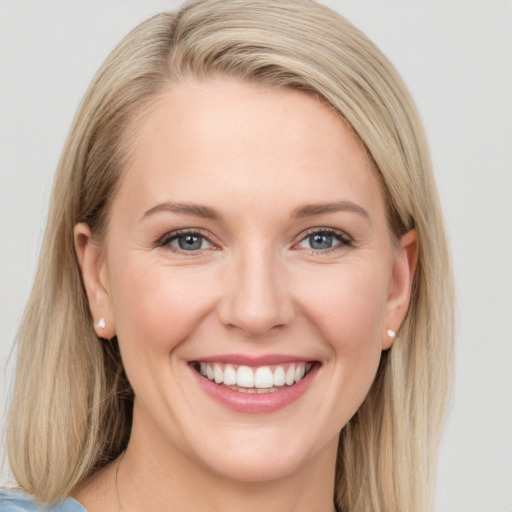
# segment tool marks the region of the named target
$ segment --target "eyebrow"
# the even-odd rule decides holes
[[[371,223],[370,215],[364,208],[350,201],[338,201],[340,202],[309,204],[300,206],[292,211],[291,218],[303,218],[326,214],[346,211],[356,213],[364,217]],[[221,216],[212,208],[192,203],[163,202],[158,204],[145,212],[140,220],[158,212],[166,211],[168,212],[185,214],[213,220],[220,220]]]
[[[191,203],[183,203],[165,202],[157,205],[145,212],[140,220],[142,220],[147,217],[158,212],[164,211],[185,214],[219,221],[220,217],[212,208]]]
[[[300,206],[293,211],[291,217],[294,218],[302,218],[325,214],[340,212],[346,211],[356,213],[362,216],[371,224],[371,219],[369,213],[362,207],[350,201],[338,201],[340,202],[311,204]]]

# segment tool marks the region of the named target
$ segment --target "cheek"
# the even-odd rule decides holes
[[[321,330],[321,335],[332,355],[326,366],[333,392],[326,408],[336,411],[337,425],[341,429],[357,411],[368,393],[377,373],[382,351],[382,337],[384,316],[388,287],[387,271],[382,265],[348,264],[333,270],[324,276],[317,276],[315,292],[310,295],[310,316],[316,318],[315,324]],[[328,289],[330,293],[321,293],[321,289]]]
[[[346,262],[337,266],[322,267],[312,270],[307,280],[295,278],[296,282],[301,284],[296,289],[296,296],[300,301],[300,309],[310,325],[315,329],[315,339],[320,341],[326,348],[323,370],[324,379],[328,384],[328,391],[323,390],[317,401],[316,415],[330,424],[332,428],[329,435],[336,435],[357,411],[368,394],[377,372],[382,352],[381,343],[385,308],[389,281],[389,273],[383,264],[373,265],[359,261],[352,263]]]
[[[309,280],[310,286],[306,285],[303,279],[295,282],[303,283],[297,291],[302,309],[320,331],[324,339],[338,355],[345,357],[365,357],[369,348],[375,348],[380,355],[381,338],[388,286],[387,274],[382,265],[374,266],[348,263],[342,266],[321,269]]]
[[[166,354],[183,341],[208,313],[214,300],[204,287],[204,281],[208,279],[201,270],[187,269],[186,271],[153,262],[135,260],[127,263],[112,281],[112,298],[117,334],[122,349],[126,357],[136,350],[140,358],[143,353]]]

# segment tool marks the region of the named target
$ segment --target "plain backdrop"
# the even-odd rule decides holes
[[[452,249],[457,291],[457,359],[454,398],[441,449],[436,504],[437,512],[512,512],[512,2],[508,0],[344,0],[327,2],[369,35],[398,68],[416,99],[426,127]],[[157,12],[175,7],[179,2],[159,0],[0,0],[0,408],[3,418],[12,383],[14,357],[9,353],[32,281],[46,215],[52,178],[74,111],[96,69],[121,37],[139,22]],[[5,463],[0,474],[0,485],[12,482]],[[0,442],[0,457],[5,457],[4,441]]]

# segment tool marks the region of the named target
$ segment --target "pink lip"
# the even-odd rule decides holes
[[[220,355],[203,357],[193,360],[199,362],[210,363],[214,362],[237,365],[244,365],[252,367],[276,365],[285,363],[298,362],[308,362],[313,361],[312,359],[293,355],[277,354],[272,354],[261,356],[251,356],[236,354],[226,354]],[[190,360],[189,363],[194,361]]]
[[[299,399],[305,392],[311,383],[318,371],[320,364],[315,364],[307,375],[299,382],[294,385],[272,393],[245,393],[236,391],[222,385],[219,385],[202,376],[191,366],[190,367],[204,391],[213,399],[227,408],[236,412],[248,414],[255,414],[268,413],[276,411]],[[247,359],[237,359],[235,355],[236,362],[233,360],[228,361],[216,357],[214,361],[221,362],[226,362],[232,364],[247,364]],[[305,361],[305,359],[297,359],[296,357],[286,358],[286,361]],[[265,358],[264,364],[280,364],[278,363],[271,363]],[[252,366],[259,365],[254,363],[255,359],[251,359]],[[201,359],[204,363],[209,361]]]

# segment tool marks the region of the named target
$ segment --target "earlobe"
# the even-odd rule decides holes
[[[386,323],[384,329],[382,348],[384,350],[389,348],[393,342],[395,335],[403,321],[407,313],[411,298],[413,281],[417,266],[419,251],[419,243],[416,230],[412,229],[402,237],[393,262],[392,276],[388,298],[387,305]]]
[[[115,335],[115,329],[109,291],[107,270],[102,249],[94,242],[89,226],[84,223],[78,223],[74,229],[74,234],[75,248],[82,276],[82,279],[87,296],[96,334],[101,338],[110,339]]]

